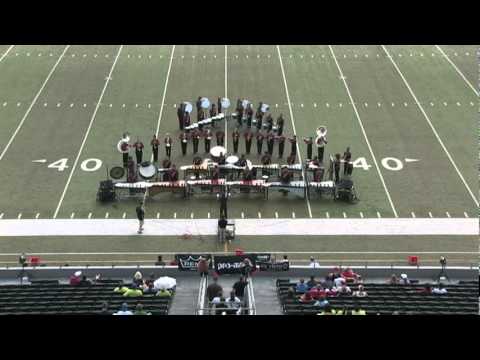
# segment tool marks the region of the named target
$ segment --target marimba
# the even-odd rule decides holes
[[[288,183],[276,182],[274,182],[268,183],[267,199],[268,197],[268,191],[272,190],[276,190],[280,192],[283,192],[285,196],[289,193],[293,193],[303,197],[304,198],[306,197],[307,189],[306,182],[304,181],[292,181]]]
[[[218,194],[225,185],[225,179],[219,179],[217,180],[190,180],[186,181],[187,188],[186,193],[188,199],[192,194],[193,196],[196,192],[203,193]]]
[[[267,197],[267,189],[269,184],[264,181],[266,180],[253,180],[249,181],[243,180],[241,181],[232,181],[226,182],[229,192],[234,193],[259,193],[263,194],[266,199]]]
[[[329,194],[333,196],[335,195],[335,185],[334,181],[324,181],[320,182],[309,182],[308,185],[309,194],[316,193],[320,196],[323,194]]]

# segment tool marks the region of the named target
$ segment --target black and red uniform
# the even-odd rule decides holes
[[[186,155],[188,142],[189,136],[184,132],[182,133],[181,133],[179,137],[180,139],[181,144],[182,154],[184,157]]]
[[[173,141],[171,137],[167,135],[164,140],[166,153],[169,159],[171,156],[171,149]]]
[[[280,136],[283,134],[284,123],[283,114],[279,114],[281,115],[277,118],[277,135]]]
[[[239,129],[237,129],[233,131],[232,135],[233,141],[234,153],[236,153],[238,152],[238,148],[239,142],[240,134],[238,130]]]
[[[245,140],[246,150],[246,154],[249,155],[251,150],[251,147],[253,136],[252,132],[249,130],[244,134]]]
[[[273,151],[274,145],[275,136],[274,134],[270,132],[267,136],[267,150],[269,155],[271,156],[273,155]]]
[[[261,130],[262,126],[263,116],[264,115],[262,111],[261,110],[261,105],[260,105],[258,110],[257,110],[255,115],[256,119],[256,128],[259,130]]]
[[[193,154],[197,154],[198,152],[198,148],[200,137],[200,133],[199,131],[195,129],[192,133],[191,135],[193,144]]]
[[[218,146],[222,146],[224,145],[224,141],[225,133],[222,131],[220,130],[216,132],[217,147]]]
[[[210,152],[210,148],[212,136],[212,134],[211,130],[207,129],[204,133],[205,145],[205,153],[209,153]]]
[[[177,115],[179,123],[179,129],[182,130],[183,130],[184,126],[184,105],[182,102],[177,109]]]
[[[249,104],[246,110],[247,123],[247,127],[250,129],[252,125],[253,114],[254,114],[253,110],[251,106],[251,104]]]
[[[136,156],[137,164],[141,164],[142,163],[143,151],[144,145],[141,141],[137,140],[138,141],[134,143],[133,147],[135,148],[135,152]]]
[[[279,152],[279,158],[283,158],[284,148],[286,137],[282,135],[281,136],[277,136],[277,138],[279,142],[279,148],[278,146]]]
[[[313,153],[313,138],[311,137],[307,138],[304,138],[304,141],[307,145],[307,159],[310,160],[312,159]]]
[[[154,162],[158,162],[158,151],[160,143],[157,137],[154,135],[152,140],[151,141],[152,151],[154,159]]]
[[[183,126],[186,127],[190,126],[191,122],[190,118],[190,114],[188,112],[184,112],[183,121]],[[183,128],[182,129],[183,131]]]
[[[217,107],[218,113],[222,113],[223,109],[222,108],[221,97],[218,97]]]
[[[123,164],[124,168],[127,168],[128,164],[128,160],[129,156],[128,149],[129,151],[130,145],[126,142],[122,142],[121,147],[123,160]]]
[[[257,151],[259,157],[262,153],[262,149],[264,137],[264,136],[260,131],[256,133],[257,147]]]
[[[291,144],[291,155],[296,155],[297,147],[297,139],[295,135],[291,138],[289,138],[289,140]]]

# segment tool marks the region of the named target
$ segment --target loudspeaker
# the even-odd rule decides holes
[[[114,186],[113,181],[109,180],[105,180],[107,181],[101,181],[100,184],[99,189],[97,193],[97,197],[99,201],[103,202],[114,201],[116,198],[116,194],[114,190]]]

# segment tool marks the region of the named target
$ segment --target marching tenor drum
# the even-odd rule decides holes
[[[147,161],[143,162],[142,162],[139,168],[139,173],[142,178],[148,180],[153,178],[157,173],[157,167],[153,164]]]
[[[228,156],[225,161],[227,162],[225,163],[232,165],[236,164],[239,160],[238,156],[232,155],[230,156]]]

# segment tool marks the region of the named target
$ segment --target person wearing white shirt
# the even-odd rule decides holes
[[[227,305],[228,308],[233,309],[238,311],[236,313],[238,316],[241,312],[241,300],[237,297],[236,297],[234,292],[232,291],[229,298],[225,301]]]
[[[310,259],[310,263],[309,267],[312,268],[320,268],[320,264],[316,261],[315,260],[312,256]]]
[[[447,293],[447,289],[443,287],[443,285],[441,284],[437,287],[433,288],[432,293],[435,294],[445,294]]]
[[[346,280],[344,278],[340,277],[339,277],[335,279],[334,280],[334,285],[336,288],[340,288],[342,285],[346,283]]]

